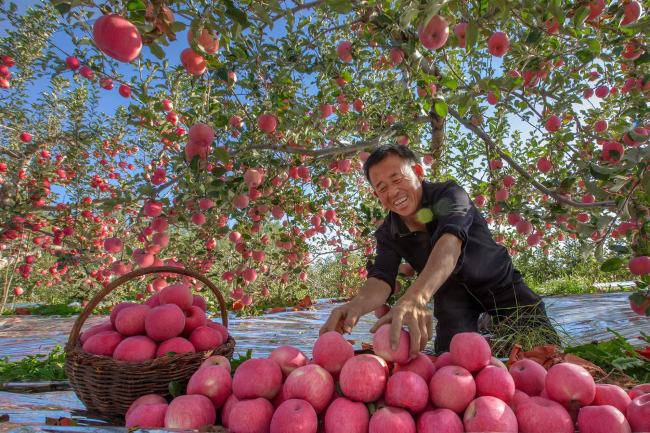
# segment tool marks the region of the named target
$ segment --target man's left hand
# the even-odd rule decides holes
[[[370,330],[373,334],[378,328],[387,323],[391,323],[390,336],[390,342],[392,350],[396,350],[399,341],[400,331],[404,325],[408,328],[410,335],[410,359],[415,358],[420,351],[424,349],[426,345],[433,335],[433,316],[431,310],[423,300],[405,294],[396,303],[389,312],[380,318]]]

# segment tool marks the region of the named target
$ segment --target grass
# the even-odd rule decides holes
[[[618,286],[604,287],[598,287],[594,286],[594,282],[592,278],[578,277],[570,277],[566,276],[547,280],[541,282],[531,281],[526,282],[537,294],[544,296],[575,295],[594,293],[614,292],[625,291],[634,291],[636,287],[622,287]]]
[[[61,346],[57,346],[48,354],[42,354],[30,355],[18,361],[9,361],[9,357],[0,358],[0,382],[27,381],[50,380],[63,380],[67,377],[64,370],[65,358],[65,352]]]
[[[524,351],[528,351],[537,346],[548,344],[553,344],[557,346],[561,346],[561,336],[569,337],[568,333],[556,322],[549,318],[535,311],[530,312],[529,308],[519,307],[511,314],[500,320],[493,319],[489,331],[491,333],[490,340],[494,356],[499,357],[508,357],[515,344],[520,345]]]
[[[83,309],[82,307],[68,304],[44,304],[40,305],[36,305],[27,307],[16,307],[21,310],[28,311],[30,315],[47,316],[62,316],[67,317],[80,314]],[[93,314],[101,314],[101,315],[110,313],[110,306],[100,306],[93,311]],[[16,315],[16,309],[6,310],[1,314],[4,316]]]

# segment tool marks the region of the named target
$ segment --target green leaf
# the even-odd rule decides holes
[[[221,147],[217,147],[214,152],[217,159],[222,162],[226,163],[229,159],[229,156],[228,151]]]
[[[637,59],[634,62],[637,66],[645,63],[650,62],[650,52],[646,52],[643,54]]]
[[[601,264],[600,269],[601,271],[606,272],[614,272],[619,270],[625,262],[625,260],[619,257],[614,257],[607,260]]]
[[[602,50],[601,43],[596,39],[592,39],[588,41],[587,40],[587,44],[589,48],[589,49],[594,55],[595,56],[599,56],[601,53],[601,48]]]
[[[326,3],[333,11],[343,14],[349,13],[352,10],[353,6],[352,2],[348,0],[327,0]]]
[[[71,10],[71,4],[66,2],[67,3],[59,3],[54,6],[61,15],[65,15],[67,13]]]
[[[178,33],[183,31],[187,27],[186,24],[179,21],[175,21],[170,25],[170,29],[175,33]]]
[[[434,105],[434,111],[441,117],[446,117],[448,113],[448,107],[446,103],[442,101],[436,101]]]
[[[181,384],[177,381],[171,381],[168,386],[168,390],[172,397],[174,398],[179,396],[182,395],[182,388]]]
[[[562,26],[564,22],[565,18],[564,13],[562,9],[561,0],[552,0],[550,4],[549,5],[549,10],[552,14],[557,20],[560,26]]]
[[[609,180],[613,174],[617,171],[617,169],[604,167],[591,163],[590,162],[589,168],[591,175],[595,178],[599,180]]]
[[[613,360],[612,363],[613,366],[621,370],[627,370],[635,367],[639,367],[644,365],[644,361],[638,358],[628,357],[620,357]]]
[[[580,6],[582,7],[578,8],[573,18],[574,27],[578,28],[582,26],[585,20],[588,16],[590,12],[589,8],[586,6]]]
[[[536,28],[533,28],[528,35],[525,41],[526,44],[533,45],[538,43],[542,36],[542,31]]]
[[[226,126],[228,123],[228,118],[227,116],[223,114],[218,114],[214,119],[214,126],[220,128]]]
[[[618,244],[609,244],[609,249],[620,254],[626,254],[624,255],[630,254],[630,250],[627,246]]]
[[[161,60],[165,58],[165,54],[161,47],[157,44],[157,43],[153,42],[149,45],[149,48],[152,54],[156,57]]]
[[[581,61],[579,62],[586,63],[591,62],[594,58],[596,56],[594,56],[592,51],[587,49],[581,49],[583,50],[578,50],[576,53],[576,57]]]
[[[226,5],[226,15],[239,24],[245,28],[251,25],[245,12],[238,8],[233,4],[232,0],[223,0]]]
[[[479,33],[479,29],[477,23],[473,20],[468,23],[466,30],[466,51],[470,51],[476,44],[478,40]]]
[[[131,12],[135,11],[146,10],[146,6],[142,0],[130,0],[127,4],[127,10]]]
[[[458,88],[458,84],[457,80],[449,76],[445,76],[441,81],[441,84],[453,91],[454,91]]]

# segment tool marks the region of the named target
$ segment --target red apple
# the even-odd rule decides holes
[[[557,402],[541,397],[530,397],[518,405],[515,410],[518,426],[521,433],[546,433],[550,432],[559,433],[574,433],[574,428],[573,421],[565,408]]]
[[[314,362],[327,370],[331,375],[337,375],[340,371],[347,360],[354,356],[354,348],[349,342],[345,340],[341,334],[335,331],[330,331],[318,337],[314,345],[312,354]]]
[[[181,62],[187,72],[195,76],[199,76],[203,74],[207,69],[207,65],[206,61],[204,57],[198,54],[191,48],[185,48],[181,53]]]
[[[627,394],[625,390],[616,385],[608,384],[596,384],[596,391],[594,399],[591,404],[596,406],[603,405],[612,405],[624,414],[628,406],[631,401],[631,397]]]
[[[381,358],[375,355],[367,354],[361,354],[351,358],[346,362],[341,371],[339,377],[339,385],[344,395],[351,400],[362,402],[371,402],[377,400],[383,395],[386,384],[388,373],[388,367],[385,361]]]
[[[385,360],[390,362],[405,363],[409,360],[410,342],[410,337],[408,332],[403,329],[400,332],[399,341],[396,350],[392,351],[390,343],[390,334],[391,324],[384,324],[374,333],[373,340],[373,349],[376,354]]]
[[[158,347],[156,353],[156,357],[166,356],[169,353],[179,354],[184,353],[195,353],[196,350],[192,343],[186,339],[181,337],[174,337],[169,339],[162,342]]]
[[[208,397],[213,403],[215,408],[220,409],[232,392],[232,380],[229,371],[220,366],[214,365],[200,368],[191,376],[187,386],[187,395],[198,394]]]
[[[406,409],[413,413],[417,413],[423,410],[429,400],[428,386],[424,379],[415,373],[408,371],[402,371],[393,374],[388,380],[384,397],[387,405]]]
[[[220,366],[225,369],[230,373],[231,371],[231,365],[229,359],[221,355],[213,355],[208,358],[201,364],[199,368],[211,366]]]
[[[190,342],[192,343],[198,352],[210,350],[220,346],[225,342],[221,333],[217,330],[207,326],[197,326],[192,332],[189,337]]]
[[[424,411],[419,417],[417,421],[417,433],[463,433],[465,430],[461,419],[456,413],[449,409],[443,408]]]
[[[450,409],[461,414],[475,397],[476,393],[476,385],[474,379],[469,371],[462,367],[453,365],[449,365],[441,368],[434,374],[429,385],[429,389],[432,403],[437,407]]]
[[[202,395],[183,395],[175,398],[170,404],[165,415],[165,428],[188,429],[198,429],[205,426],[214,425],[216,418],[216,411],[210,399]]]
[[[351,401],[343,397],[335,399],[329,406],[325,415],[324,420],[325,433],[367,433],[370,415],[365,404]]]
[[[650,256],[638,256],[634,257],[630,260],[628,265],[631,273],[635,275],[644,275],[650,273]]]
[[[452,358],[452,363],[462,367],[471,372],[477,372],[490,363],[492,354],[491,349],[486,339],[481,335],[475,332],[460,332],[453,336],[450,343],[450,351]]]
[[[545,124],[545,127],[547,131],[551,132],[555,132],[560,129],[562,121],[557,115],[551,115],[547,120]]]
[[[396,364],[393,370],[393,374],[402,371],[410,371],[415,373],[422,377],[427,384],[429,383],[431,378],[435,372],[436,368],[430,357],[423,353],[418,353],[417,357],[405,364]]]
[[[529,359],[524,359],[514,362],[509,370],[510,373],[514,381],[516,389],[521,390],[529,396],[539,396],[544,389],[546,380],[547,373],[546,369],[538,363]]]
[[[416,428],[414,420],[410,413],[403,409],[390,407],[383,407],[375,412],[370,419],[369,426],[369,433],[416,433]]]
[[[423,46],[432,50],[436,50],[444,46],[449,36],[449,25],[445,18],[439,15],[434,15],[429,22],[418,27],[418,37]]]
[[[93,26],[93,39],[98,48],[106,54],[122,62],[130,62],[137,58],[140,53],[142,46],[142,39],[138,30],[132,23],[118,15],[104,15],[96,20]]]
[[[505,33],[496,31],[492,34],[488,40],[488,51],[494,56],[498,57],[502,57],[508,52],[509,48],[509,38]]]
[[[116,348],[123,339],[123,336],[117,332],[113,331],[102,331],[90,336],[84,343],[82,347],[82,351],[96,355],[108,356],[112,356]]]
[[[282,372],[279,366],[273,361],[269,359],[254,359],[245,360],[236,370],[233,379],[233,393],[241,400],[262,397],[270,400],[277,395],[282,385]]]
[[[644,394],[637,397],[632,400],[626,410],[626,416],[633,432],[650,432],[650,394]]]
[[[257,124],[259,129],[266,133],[271,133],[275,131],[278,123],[278,119],[274,115],[270,114],[263,114],[258,117]]]
[[[490,365],[488,365],[479,372],[475,379],[478,396],[492,396],[500,399],[509,404],[515,393],[515,383],[511,375],[506,369]]]
[[[630,425],[623,414],[613,406],[609,405],[601,405],[599,406],[587,406],[580,408],[577,421],[579,433],[631,433]]]
[[[309,360],[307,358],[300,350],[292,346],[288,346],[284,345],[274,349],[269,356],[269,358],[277,363],[280,367],[285,378],[294,370],[307,364]]]
[[[334,392],[334,382],[332,377],[328,371],[316,364],[308,364],[308,365],[298,368],[289,374],[284,384],[283,389],[284,394],[287,399],[297,398],[305,400],[310,403],[319,414],[323,412],[329,403]],[[281,378],[281,373],[278,366],[278,370]],[[277,366],[272,360],[271,362]]]
[[[490,396],[482,396],[474,400],[470,403],[465,411],[463,419],[464,427],[467,432],[499,432],[518,433],[518,425],[516,416],[509,406],[503,400]]]
[[[113,357],[114,359],[131,363],[138,363],[153,359],[155,357],[157,345],[152,339],[146,336],[139,335],[125,338],[118,344],[113,353]]]
[[[150,310],[145,318],[145,328],[147,335],[156,341],[163,341],[177,336],[181,334],[185,326],[185,316],[182,310],[175,304],[166,304],[155,307]]]
[[[230,433],[269,433],[272,417],[274,412],[272,404],[266,398],[255,398],[247,400],[240,400],[233,405],[228,416],[228,427]]]
[[[641,4],[634,0],[633,0],[624,5],[624,14],[623,18],[620,23],[622,26],[626,26],[635,23],[639,18],[641,14],[642,10]]]
[[[342,62],[351,62],[352,60],[352,44],[348,41],[342,41],[337,47],[337,54]]]
[[[318,422],[317,415],[314,409],[307,401],[299,399],[288,399],[279,405],[273,414],[270,425],[270,433],[316,433],[318,426]]]
[[[168,408],[168,404],[166,403],[148,404],[142,404],[131,410],[125,417],[125,427],[129,428],[138,427],[139,429],[146,428],[160,428],[164,427],[164,423],[166,412]]]
[[[551,399],[564,405],[577,404],[584,406],[591,404],[595,396],[595,383],[593,378],[586,369],[578,365],[564,362],[553,366],[547,372],[545,383],[545,389]]]
[[[142,405],[165,404],[167,404],[166,400],[163,396],[156,394],[147,394],[138,398],[132,402],[127,411],[125,417],[128,417],[131,412],[139,406]]]

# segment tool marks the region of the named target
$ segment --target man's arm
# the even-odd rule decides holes
[[[374,310],[384,304],[390,295],[392,290],[390,286],[381,279],[370,277],[365,282],[355,297],[347,303],[333,310],[329,318],[320,330],[320,334],[334,330],[341,333],[346,332],[350,332],[362,316]]]
[[[433,248],[425,266],[417,278],[401,298],[395,304],[389,313],[382,317],[373,327],[370,331],[375,332],[382,324],[391,323],[390,341],[393,348],[397,347],[399,336],[403,324],[409,328],[410,336],[411,357],[415,357],[419,351],[423,349],[431,338],[433,333],[432,324],[432,314],[427,304],[432,297],[453,272],[461,252],[462,242],[457,236],[446,232],[438,239]]]
[[[410,286],[402,297],[407,297],[427,304],[433,296],[449,277],[454,270],[461,252],[462,242],[457,236],[449,233],[445,233],[436,242],[432,250],[425,266],[414,283]]]

